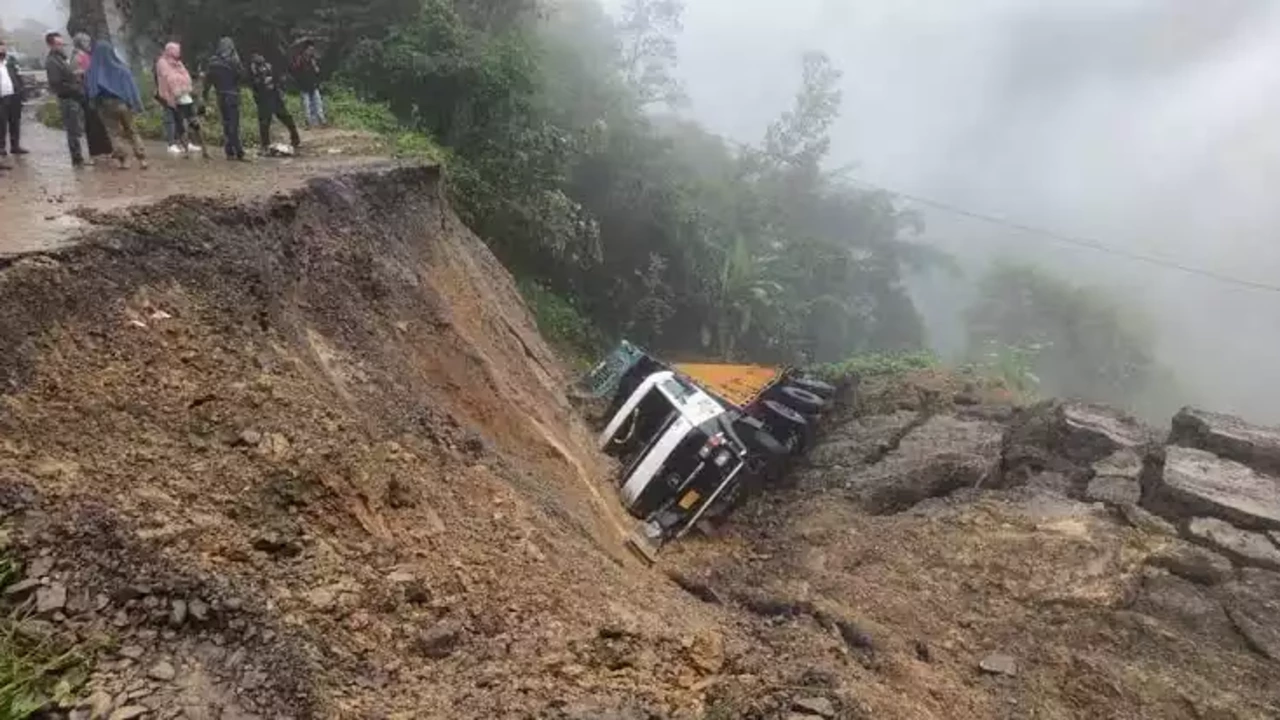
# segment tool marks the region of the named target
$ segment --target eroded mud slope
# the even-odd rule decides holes
[[[706,633],[720,614],[640,570],[620,547],[621,523],[601,467],[562,392],[567,379],[539,336],[506,271],[445,207],[436,168],[407,168],[311,181],[304,189],[251,204],[179,197],[126,213],[91,217],[98,229],[69,250],[10,259],[0,275],[0,504],[37,603],[37,627],[93,641],[103,649],[87,693],[103,708],[139,708],[157,717],[594,717],[616,704],[697,716],[704,678],[720,666],[724,638]]]

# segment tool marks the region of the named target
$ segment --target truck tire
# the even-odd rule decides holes
[[[786,446],[791,454],[798,455],[803,453],[807,446],[810,433],[809,424],[803,415],[791,407],[775,400],[766,400],[762,403],[765,413],[765,423],[769,428],[772,435]]]
[[[791,385],[801,389],[806,390],[826,400],[829,400],[834,397],[837,391],[836,387],[826,382],[813,378],[800,376],[792,378],[786,382]]]
[[[808,390],[791,385],[784,385],[777,391],[778,401],[805,415],[814,415],[822,411],[826,406],[826,401],[818,395]]]

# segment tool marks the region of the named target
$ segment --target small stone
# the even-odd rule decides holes
[[[117,709],[110,714],[109,720],[132,720],[142,717],[151,711],[148,707],[140,705],[128,705]]]
[[[327,588],[316,588],[309,591],[306,595],[307,599],[314,608],[322,611],[331,609],[336,603],[336,595],[334,591]]]
[[[1090,481],[1086,490],[1086,499],[1092,502],[1100,502],[1113,505],[1127,505],[1136,504],[1141,499],[1141,486],[1137,479],[1133,478],[1117,476],[1099,476]]]
[[[805,713],[798,713],[792,712],[785,715],[785,720],[820,720],[820,716],[817,716]]]
[[[818,696],[820,697],[808,697],[795,700],[792,704],[792,709],[800,712],[818,716],[825,718],[834,718],[836,715],[836,709],[832,701],[827,698]]]
[[[48,586],[40,588],[36,593],[36,613],[40,615],[49,615],[66,607],[67,600],[67,590],[65,586],[59,583],[54,583]]]
[[[27,569],[26,577],[30,579],[39,579],[48,575],[52,571],[54,564],[53,558],[49,557],[41,557],[32,561]]]
[[[191,617],[197,622],[202,623],[206,621],[209,616],[210,606],[203,600],[197,598],[190,601],[188,605],[188,610]]]
[[[435,659],[442,659],[452,654],[461,640],[462,628],[456,621],[444,620],[419,635],[415,644],[417,651],[427,657]]]
[[[1177,529],[1172,523],[1136,505],[1120,505],[1120,513],[1131,526],[1138,530],[1152,534],[1174,537],[1178,535]]]
[[[155,680],[167,682],[173,680],[176,676],[176,670],[170,662],[166,661],[161,661],[148,669],[148,677]]]
[[[121,656],[135,661],[141,658],[146,653],[143,647],[136,645],[126,645],[121,647],[118,653]]]
[[[89,698],[81,705],[88,708],[90,720],[105,720],[110,712],[113,704],[112,696],[101,690],[97,690],[91,694]]]
[[[169,619],[169,624],[173,627],[180,627],[185,623],[188,613],[188,605],[186,601],[182,599],[174,599],[171,604],[171,609]]]
[[[1274,570],[1280,570],[1280,549],[1264,534],[1239,529],[1227,522],[1214,518],[1199,517],[1191,520],[1187,528],[1189,535],[1194,539],[1210,545],[1243,564]]]
[[[1271,531],[1267,534],[1275,544],[1280,548],[1280,531]]]
[[[262,440],[262,433],[256,430],[250,429],[246,429],[239,434],[237,442],[241,445],[246,446],[258,446]]]
[[[1011,677],[1016,677],[1018,672],[1017,663],[1016,659],[1010,655],[997,653],[988,656],[982,659],[979,665],[980,669],[988,674],[1001,675]]]

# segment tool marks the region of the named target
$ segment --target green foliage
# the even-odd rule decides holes
[[[971,360],[979,371],[1002,377],[1018,390],[1039,389],[1045,393],[1123,405],[1138,410],[1148,406],[1153,398],[1177,404],[1168,394],[1171,389],[1170,375],[1157,364],[1154,355],[1155,339],[1145,319],[1128,304],[1102,289],[1079,287],[1032,266],[1001,262],[992,268],[981,283],[979,297],[969,312],[968,327]]]
[[[604,335],[629,337],[656,351],[766,362],[835,362],[858,352],[919,350],[924,344],[924,327],[900,279],[903,270],[946,260],[911,240],[920,222],[887,194],[862,191],[824,168],[841,105],[840,71],[821,53],[804,56],[795,101],[752,147],[737,147],[688,120],[661,114],[678,108],[682,95],[674,74],[682,0],[626,0],[615,20],[594,0],[411,0],[326,0],[319,9],[297,0],[250,7],[246,0],[135,0],[135,29],[154,37],[180,33],[195,56],[207,53],[215,28],[227,28],[246,51],[286,54],[296,29],[326,38],[327,64],[355,94],[336,88],[329,95],[333,118],[387,136],[397,154],[444,161],[456,210],[518,276],[542,278],[547,296],[573,299],[574,318],[585,318]]]
[[[74,700],[75,694],[87,679],[86,659],[78,650],[57,640],[29,621],[27,612],[21,607],[9,609],[0,619],[0,717],[18,720],[36,716],[52,704],[66,703]],[[9,557],[0,557],[0,592],[12,585],[20,576],[18,565]]]
[[[541,284],[531,280],[522,280],[519,284],[519,289],[534,317],[542,334],[563,356],[572,360],[582,368],[590,367],[606,346],[604,339],[591,323],[572,302],[554,293]]]
[[[864,378],[899,375],[910,372],[933,369],[940,366],[940,360],[931,353],[920,351],[907,353],[867,353],[855,355],[843,361],[816,366],[809,371],[816,375],[829,380],[835,380],[853,375]]]

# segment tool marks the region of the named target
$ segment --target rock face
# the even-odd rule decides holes
[[[1050,401],[1021,412],[1011,426],[1005,442],[1005,478],[1007,486],[1022,484],[1045,472],[1061,473],[1067,479],[1071,496],[1078,498],[1087,494],[1095,501],[1123,504],[1132,500],[1138,481],[1144,450],[1155,441],[1155,433],[1135,419],[1121,412],[1106,407],[1082,403]],[[1092,489],[1086,489],[1086,483],[1095,478],[1100,479]]]
[[[1216,517],[1243,528],[1262,530],[1280,529],[1280,486],[1275,478],[1262,474],[1243,464],[1218,457],[1207,451],[1170,445],[1166,450],[1163,468],[1150,468],[1144,479],[1144,503],[1167,517]]]
[[[1280,574],[1254,569],[1245,569],[1240,579],[1224,587],[1224,604],[1231,621],[1253,650],[1275,661],[1280,661]]]
[[[990,486],[999,480],[1003,429],[997,424],[979,420],[967,420],[945,415],[932,418],[911,432],[879,463],[849,482],[848,488],[869,513],[888,514],[906,510],[924,500],[948,494],[962,488]]]
[[[1153,566],[1163,568],[1183,579],[1203,585],[1216,585],[1230,580],[1234,575],[1234,567],[1228,559],[1211,551],[1180,541],[1174,541],[1152,555],[1147,562]]]
[[[1254,425],[1232,416],[1187,408],[1174,417],[1170,444],[1203,450],[1254,468],[1260,471],[1280,474],[1280,428]]]
[[[1148,569],[1137,600],[1132,609],[1178,627],[1185,632],[1220,641],[1237,637],[1234,626],[1221,605],[1212,595],[1210,589],[1201,587],[1191,582],[1156,569]],[[1231,641],[1239,646],[1239,639]]]
[[[1195,518],[1187,526],[1188,534],[1197,541],[1208,545],[1228,555],[1243,565],[1249,565],[1276,570],[1280,570],[1280,551],[1265,534],[1246,531],[1220,520],[1213,518]]]

